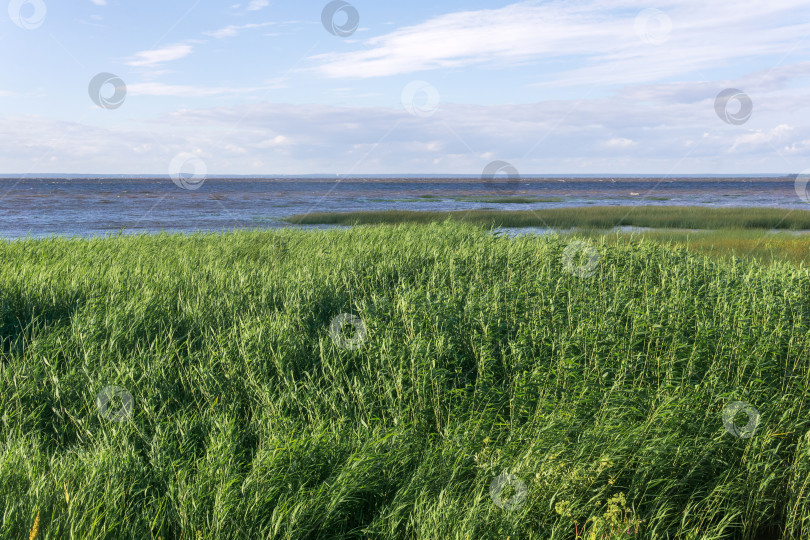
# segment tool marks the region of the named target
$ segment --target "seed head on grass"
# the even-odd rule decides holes
[[[29,540],[34,540],[38,537],[40,521],[40,512],[38,511],[29,535]]]

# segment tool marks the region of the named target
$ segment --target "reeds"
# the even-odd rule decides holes
[[[678,206],[592,206],[586,207],[552,208],[518,211],[475,210],[446,212],[418,211],[377,211],[334,213],[315,213],[292,216],[286,221],[296,224],[320,224],[343,225],[367,224],[430,223],[448,220],[459,221],[487,227],[526,227],[611,229],[618,226],[630,226],[660,228],[706,229],[810,229],[810,211],[772,208],[721,208]]]
[[[644,538],[806,538],[810,521],[810,273],[791,264],[712,259],[641,239],[619,242],[591,239],[599,259],[593,276],[581,278],[562,263],[568,240],[562,236],[503,238],[463,224],[320,231],[239,232],[211,235],[29,240],[0,244],[0,506],[0,538],[20,538],[31,533],[31,508],[42,508],[41,538],[574,538],[576,534]],[[752,438],[736,438],[723,427],[722,409],[737,400],[757,408],[761,422]],[[369,332],[356,351],[338,347],[329,334],[330,322],[342,312],[359,316]],[[114,422],[100,414],[95,396],[108,385],[126,389],[135,401],[130,417]],[[490,491],[504,471],[526,485],[521,503],[496,505]]]

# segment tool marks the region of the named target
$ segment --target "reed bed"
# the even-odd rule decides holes
[[[560,229],[575,228],[609,229],[619,226],[630,226],[660,228],[705,229],[775,229],[810,230],[810,211],[772,208],[725,208],[653,205],[649,206],[597,206],[554,208],[544,208],[518,211],[472,210],[444,212],[435,211],[369,211],[338,213],[314,213],[292,216],[286,219],[289,223],[306,225],[317,224],[342,225],[371,224],[430,223],[451,220],[489,227],[540,227]]]
[[[593,239],[589,248],[561,236],[505,238],[468,225],[446,223],[423,226],[362,227],[341,231],[276,231],[20,241],[0,244],[1,353],[0,370],[0,538],[80,538],[475,538],[586,539],[619,538],[728,539],[805,538],[810,534],[810,273],[792,264],[713,259],[645,240],[621,242]],[[722,417],[736,401],[757,411],[755,431],[737,430],[753,417],[742,412]]]

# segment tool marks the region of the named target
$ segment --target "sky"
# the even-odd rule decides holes
[[[810,169],[810,4],[805,0],[684,0],[679,2],[586,0],[505,2],[470,0],[387,2],[377,1],[171,0],[3,0],[9,8],[0,12],[0,173],[153,174],[193,173],[255,175],[320,174],[481,174],[492,161],[503,161],[521,174],[796,174]]]

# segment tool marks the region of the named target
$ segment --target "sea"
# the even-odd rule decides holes
[[[92,236],[168,232],[189,233],[292,226],[283,220],[293,215],[338,212],[402,210],[419,211],[450,211],[480,209],[515,210],[592,206],[629,206],[642,205],[726,207],[771,207],[803,210],[810,207],[795,176],[606,176],[544,176],[511,178],[503,177],[485,178],[470,176],[233,177],[215,176],[205,178],[138,176],[38,175],[0,176],[0,239],[52,236]]]

